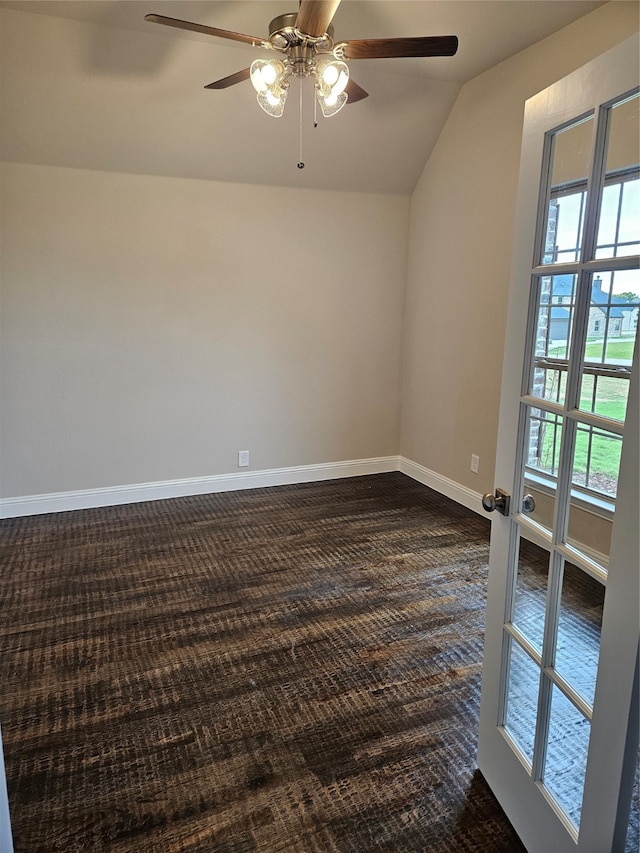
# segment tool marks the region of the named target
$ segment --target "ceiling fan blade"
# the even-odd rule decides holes
[[[456,36],[430,36],[420,37],[350,40],[345,42],[344,57],[351,59],[420,57],[443,56],[452,56],[456,53],[458,46],[458,40]]]
[[[352,104],[369,96],[369,93],[367,92],[361,87],[350,77],[345,90],[348,96],[347,105]]]
[[[295,26],[302,33],[314,37],[319,37],[325,34],[339,5],[340,0],[301,0]]]
[[[270,43],[262,38],[217,28],[153,13],[145,15],[146,21],[213,36],[241,42],[257,47],[271,47]]]
[[[247,68],[221,79],[204,86],[205,89],[224,89],[249,79],[250,75],[250,68]]]

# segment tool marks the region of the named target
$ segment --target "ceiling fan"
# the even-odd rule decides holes
[[[332,20],[341,0],[300,0],[298,12],[282,14],[271,21],[267,39],[226,30],[156,14],[146,14],[145,20],[163,25],[246,43],[254,47],[284,54],[284,59],[256,59],[249,67],[207,85],[207,89],[223,89],[250,79],[257,93],[257,100],[264,111],[275,117],[282,116],[289,88],[289,78],[294,77],[301,79],[314,75],[316,99],[325,117],[334,115],[347,103],[354,103],[367,97],[368,93],[351,78],[346,60],[381,58],[451,56],[457,52],[458,42],[457,36],[428,36],[418,37],[365,39],[334,42]]]

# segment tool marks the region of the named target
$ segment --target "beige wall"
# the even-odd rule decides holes
[[[615,2],[600,9],[465,85],[410,201],[407,197],[267,188],[248,185],[4,163],[2,167],[0,270],[0,495],[7,497],[237,472],[237,450],[250,449],[253,470],[401,454],[477,492],[492,488],[505,312],[523,109],[525,99],[637,30],[637,4]],[[469,471],[470,453],[481,456],[479,477]]]
[[[1,317],[1,493],[7,497],[237,472],[237,450],[249,449],[254,470],[397,454],[399,439],[401,340],[406,266],[409,201],[407,197],[280,189],[5,163],[2,168]]]
[[[493,483],[504,332],[524,104],[526,99],[638,30],[638,4],[614,2],[603,7],[467,83],[461,91],[412,197],[405,335],[401,454],[449,479],[480,492],[492,490]],[[480,455],[480,475],[470,473],[470,454]]]

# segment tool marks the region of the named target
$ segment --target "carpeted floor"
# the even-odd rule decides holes
[[[247,851],[399,851],[515,853],[524,850],[475,766],[489,522],[398,473],[0,521],[0,709],[16,853],[243,853]]]

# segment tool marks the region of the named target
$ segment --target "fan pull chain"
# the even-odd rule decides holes
[[[299,161],[297,164],[298,169],[303,169],[305,165],[303,159],[303,103],[302,76],[299,79],[299,153]]]
[[[313,100],[314,106],[314,120],[313,124],[314,128],[318,128],[317,113],[317,99],[315,96],[315,88],[314,90],[314,96]]]

